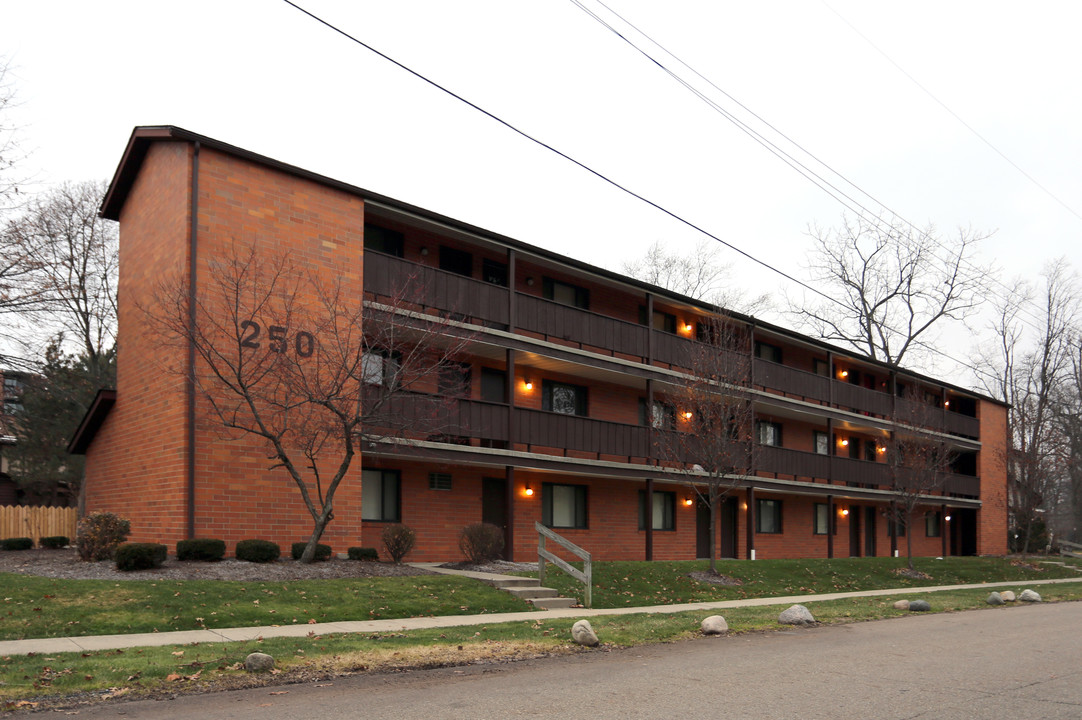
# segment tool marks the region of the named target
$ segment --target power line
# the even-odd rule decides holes
[[[718,242],[757,264],[783,277],[832,303],[845,307],[839,300],[775,267],[728,242],[670,210],[620,184],[583,163],[515,126],[382,52],[290,0],[282,1],[329,29],[375,54],[429,85],[465,104],[527,140],[563,158],[619,190],[656,209],[682,224]],[[978,373],[986,374],[981,370],[939,350],[928,349]]]

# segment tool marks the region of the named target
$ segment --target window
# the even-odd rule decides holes
[[[821,431],[813,431],[813,438],[814,452],[817,454],[826,455],[830,455],[830,445],[828,433]]]
[[[864,459],[868,461],[876,461],[877,453],[877,442],[874,440],[864,440]]]
[[[926,537],[940,537],[941,533],[941,513],[938,511],[931,511],[925,514],[926,532]]]
[[[375,385],[391,385],[395,384],[399,368],[399,356],[395,353],[390,353],[380,350],[372,350],[362,353],[362,379],[364,383]]]
[[[830,518],[829,505],[825,503],[814,503],[813,533],[817,535],[825,535],[830,533]]]
[[[662,491],[654,491],[653,496],[653,505],[651,514],[653,530],[671,531],[675,529],[675,514],[676,496],[674,492]],[[646,520],[647,494],[645,490],[640,490],[638,494],[639,523],[638,530],[646,530]]]
[[[905,521],[904,518],[897,521],[888,517],[887,529],[888,537],[893,534],[896,537],[905,537],[906,531]]]
[[[782,500],[772,500],[758,499],[756,502],[756,532],[767,534],[778,534],[782,532]]]
[[[506,263],[488,259],[484,259],[482,263],[482,279],[486,282],[504,287],[508,287],[508,267]]]
[[[440,269],[446,271],[462,275],[468,277],[472,276],[473,257],[471,253],[441,245],[439,249],[439,265]]]
[[[677,330],[677,321],[675,315],[661,311],[654,310],[651,325],[653,329],[672,334],[676,334]],[[640,324],[646,325],[646,306],[639,306],[639,318]]]
[[[20,394],[23,386],[19,379],[12,377],[5,377],[3,381],[3,391],[5,396],[16,396]]]
[[[589,302],[589,291],[584,288],[545,277],[543,281],[543,298],[563,304],[588,310]]]
[[[429,473],[429,490],[451,491],[452,487],[452,476],[447,473]]]
[[[391,470],[363,469],[362,474],[362,520],[394,522],[400,522],[400,475],[399,471]]]
[[[713,345],[719,344],[720,332],[717,324],[713,321],[709,321],[696,322],[696,340],[703,343]]]
[[[777,363],[782,363],[782,352],[780,347],[767,343],[755,341],[755,357]]]
[[[546,380],[542,381],[542,409],[562,414],[587,416],[587,387]]]
[[[469,398],[471,391],[472,372],[469,364],[461,363],[450,363],[439,368],[437,381],[439,394],[450,397]]]
[[[486,402],[507,403],[506,372],[491,368],[481,367],[481,399]]]
[[[760,444],[780,447],[782,443],[781,423],[763,421],[757,421],[756,426],[757,436]]]
[[[675,408],[668,404],[654,400],[652,411],[649,418],[647,416],[647,402],[645,398],[639,398],[639,421],[640,425],[645,426],[649,423],[654,429],[660,429],[671,430],[675,428],[676,422],[676,417]]]
[[[825,377],[830,377],[829,364],[826,360],[815,358],[817,359],[813,359],[813,372],[817,375]]]
[[[542,488],[542,521],[545,526],[552,528],[587,528],[587,501],[586,486],[543,483]]]
[[[397,257],[404,257],[404,237],[403,233],[391,230],[375,225],[367,223],[364,226],[364,250],[373,250]]]

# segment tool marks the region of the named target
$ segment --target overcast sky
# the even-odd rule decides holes
[[[688,250],[701,238],[696,232],[511,131],[288,6],[273,0],[150,2],[5,2],[1,2],[0,50],[13,64],[24,144],[34,152],[25,164],[40,183],[111,177],[134,125],[173,124],[567,255],[616,270],[657,240]],[[726,109],[778,143],[782,138],[738,106],[735,99],[904,219],[951,234],[960,226],[995,234],[983,244],[981,260],[1005,267],[1005,283],[1017,274],[1035,279],[1044,262],[1062,255],[1082,269],[1082,42],[1082,4],[981,2],[739,2],[606,0],[606,4],[731,97],[726,97],[639,35],[596,0],[580,1]],[[785,272],[803,278],[808,224],[836,225],[844,208],[569,0],[541,2],[351,2],[300,0],[301,5],[375,48],[626,187]],[[726,249],[735,282],[753,292],[781,292],[788,282]],[[954,356],[968,358],[974,339],[953,331],[943,344]],[[934,370],[971,385],[948,360]],[[865,195],[860,202],[882,213]]]

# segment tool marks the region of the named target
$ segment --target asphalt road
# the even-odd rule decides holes
[[[257,718],[261,720],[291,720],[295,718],[621,718],[855,718],[859,719],[1082,718],[1082,603],[1064,603],[934,615],[913,615],[894,620],[719,638],[609,652],[601,650],[573,656],[518,663],[341,679],[319,684],[298,685],[79,709],[79,718]]]

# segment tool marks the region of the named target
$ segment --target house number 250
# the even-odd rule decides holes
[[[258,322],[251,320],[247,320],[240,323],[242,334],[241,347],[258,349],[261,345],[260,340],[262,329]],[[276,325],[267,326],[268,347],[272,352],[283,353],[288,352],[287,328]],[[308,331],[298,331],[293,337],[293,348],[297,355],[305,358],[309,357],[314,353],[315,345],[315,337]]]

